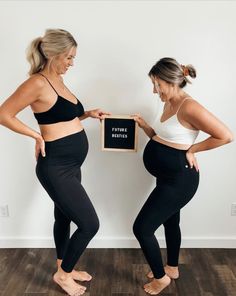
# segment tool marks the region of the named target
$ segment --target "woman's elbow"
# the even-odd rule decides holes
[[[5,112],[3,110],[2,105],[0,105],[0,125],[2,125],[4,120],[5,115],[4,114]]]
[[[0,125],[5,125],[5,123],[9,121],[9,116],[8,116],[2,112],[0,112]]]
[[[232,132],[228,132],[224,137],[225,144],[229,143],[234,141],[234,134]]]
[[[234,141],[234,134],[232,132],[229,139],[229,143]]]
[[[1,113],[0,114],[0,125],[2,125],[3,121],[3,117]]]

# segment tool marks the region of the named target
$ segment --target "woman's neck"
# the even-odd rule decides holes
[[[46,65],[43,70],[44,71],[40,71],[44,74],[54,80],[58,80],[62,81],[62,78],[60,74],[56,72],[56,70],[51,67],[49,66],[51,65],[46,64]]]
[[[168,105],[169,104],[173,106],[175,106],[179,104],[182,100],[188,96],[186,92],[185,94],[185,92],[181,90],[179,91],[174,94],[173,95],[168,101]]]

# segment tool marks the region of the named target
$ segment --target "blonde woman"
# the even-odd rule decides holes
[[[100,119],[106,113],[99,109],[85,111],[82,104],[65,85],[62,77],[73,64],[76,55],[77,43],[69,32],[59,29],[48,29],[43,37],[36,38],[29,46],[27,58],[31,66],[29,79],[22,83],[16,90],[0,107],[0,123],[15,132],[31,137],[35,140],[35,155],[37,160],[36,171],[39,180],[53,201],[55,206],[54,214],[55,218],[54,229],[54,237],[57,254],[57,263],[58,269],[53,278],[56,283],[71,296],[83,295],[87,288],[74,281],[89,281],[92,277],[87,272],[75,271],[74,267],[84,250],[99,228],[99,220],[92,204],[81,183],[81,166],[85,159],[88,151],[88,140],[80,120],[90,117]],[[20,110],[30,106],[39,125],[40,132],[35,131],[19,120],[16,116]],[[77,229],[70,238],[70,224],[72,220],[77,225]]]
[[[157,93],[164,104],[163,112],[151,128],[140,115],[135,115],[134,118],[150,139],[145,148],[143,158],[145,167],[151,174],[157,178],[157,185],[148,198],[138,215],[133,226],[134,233],[140,244],[146,258],[151,268],[151,272],[147,276],[152,280],[143,287],[146,292],[152,295],[157,295],[166,287],[170,284],[171,280],[179,278],[178,262],[181,239],[181,234],[179,225],[180,219],[180,209],[184,207],[193,197],[198,187],[199,181],[199,170],[197,160],[195,154],[199,152],[215,148],[233,141],[233,136],[230,130],[219,120],[182,89],[189,81],[188,76],[196,78],[196,71],[194,67],[190,65],[185,66],[178,63],[175,59],[169,58],[163,58],[156,63],[152,68],[149,73],[153,86],[153,93]],[[163,267],[160,249],[156,238],[154,234],[157,229],[162,224],[164,225],[167,250],[167,265]],[[210,135],[206,140],[196,143],[195,142],[200,130]]]

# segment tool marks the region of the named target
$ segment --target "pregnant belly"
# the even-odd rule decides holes
[[[76,118],[70,121],[56,123],[52,124],[44,125],[39,125],[42,137],[43,137],[45,141],[53,141],[69,135],[80,131],[83,130],[83,127],[79,118]]]
[[[189,149],[191,145],[187,144],[181,144],[170,142],[167,141],[159,137],[157,136],[159,135],[154,135],[152,139],[160,143],[173,148],[183,150],[187,150]]]

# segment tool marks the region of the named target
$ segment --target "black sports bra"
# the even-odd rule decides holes
[[[79,101],[77,98],[77,104],[74,103],[64,98],[58,94],[56,90],[47,78],[47,77],[40,73],[37,73],[43,76],[45,78],[56,93],[57,95],[57,99],[54,105],[48,110],[47,111],[34,113],[34,115],[39,124],[43,125],[44,124],[50,124],[67,121],[73,120],[74,118],[82,116],[84,114],[84,110],[83,106]]]

